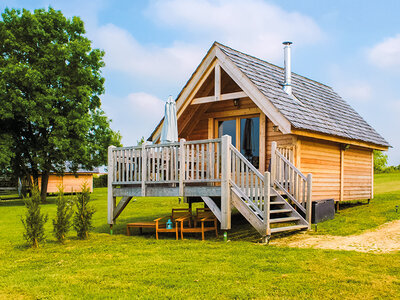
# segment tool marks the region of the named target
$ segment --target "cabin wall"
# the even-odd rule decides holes
[[[343,144],[315,139],[298,137],[298,146],[299,164],[297,167],[305,174],[312,173],[313,177],[313,183],[312,188],[313,200],[320,200],[332,198],[336,201],[342,201],[366,199],[372,198],[373,190],[372,149],[351,146],[347,149],[344,149]]]
[[[80,192],[82,188],[82,185],[86,182],[90,189],[90,192],[93,192],[93,174],[80,174],[76,175],[70,174],[66,174],[62,176],[51,174],[49,177],[47,193],[57,193],[59,185],[63,185],[65,193]],[[41,176],[39,176],[39,182],[38,180],[39,188],[41,185]]]
[[[344,151],[344,174],[343,199],[344,201],[361,199],[369,199],[373,198],[373,154],[372,149],[350,147],[350,148]]]
[[[313,200],[319,200],[332,198],[336,201],[340,201],[340,193],[341,163],[340,144],[318,140],[305,139],[301,139],[300,153],[300,169],[304,175],[305,174],[312,173],[313,178],[312,187],[312,192]]]

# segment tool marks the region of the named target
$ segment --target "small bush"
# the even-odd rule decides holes
[[[21,218],[25,231],[23,236],[31,247],[37,248],[40,242],[42,242],[45,238],[44,230],[44,226],[47,221],[48,217],[47,215],[41,213],[40,206],[41,199],[39,190],[37,186],[32,187],[32,197],[25,199],[25,204],[27,211],[25,217]]]
[[[71,225],[71,219],[73,212],[72,208],[73,204],[71,200],[67,199],[64,195],[64,191],[62,186],[58,186],[58,191],[56,205],[57,203],[57,212],[56,216],[53,220],[53,233],[56,238],[60,243],[64,243],[65,237],[70,229]]]
[[[93,178],[93,184],[94,188],[107,187],[108,185],[108,175],[106,174],[102,175],[99,176]]]
[[[85,182],[82,187],[82,192],[77,194],[76,207],[76,211],[74,217],[74,229],[76,230],[78,238],[83,239],[87,239],[89,230],[92,228],[92,219],[94,212],[95,214],[95,209],[89,205],[90,197],[90,192],[89,188]]]

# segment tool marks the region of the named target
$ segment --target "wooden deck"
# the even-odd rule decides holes
[[[235,206],[256,229],[265,237],[284,229],[271,228],[271,224],[284,223],[297,223],[287,226],[288,230],[309,228],[311,215],[311,174],[307,177],[294,167],[291,161],[293,156],[289,149],[278,149],[275,142],[272,147],[271,174],[267,172],[262,174],[232,145],[230,136],[224,136],[219,139],[188,141],[181,139],[179,143],[144,145],[137,147],[109,147],[108,180],[108,222],[111,226],[132,198],[141,196],[162,197],[168,196],[189,198],[193,197],[201,198],[212,211],[221,223],[221,229],[226,230],[231,229],[231,207]],[[117,197],[123,198],[116,204]]]

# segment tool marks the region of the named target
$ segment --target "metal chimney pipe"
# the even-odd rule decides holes
[[[284,67],[285,75],[283,87],[284,90],[287,94],[292,95],[291,75],[291,49],[290,45],[293,43],[289,41],[282,42],[284,46],[285,44],[284,51]]]

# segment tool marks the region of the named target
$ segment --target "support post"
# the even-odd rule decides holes
[[[219,64],[217,63],[215,66],[215,82],[214,86],[215,100],[216,101],[220,100],[221,96],[221,68]]]
[[[186,140],[182,138],[183,139],[180,139],[179,158],[180,163],[179,168],[179,195],[180,197],[184,197],[184,186],[185,166],[185,144]]]
[[[112,183],[114,179],[115,166],[114,164],[113,153],[114,155],[113,150],[116,146],[109,146],[108,149],[108,201],[108,224],[110,224],[112,230],[112,224],[114,223],[114,219],[113,218],[116,200],[113,196],[113,187]]]
[[[271,181],[270,172],[265,172],[264,175],[264,221],[267,227],[266,234],[268,236],[272,235],[271,234],[270,223],[270,195]]]
[[[147,167],[147,159],[146,150],[145,145],[146,147],[146,143],[145,141],[142,145],[141,158],[142,158],[141,165],[142,170],[141,187],[141,193],[143,197],[146,196],[146,183],[147,177],[146,179]]]
[[[221,229],[226,230],[231,228],[231,202],[230,195],[231,197],[230,189],[231,167],[231,153],[230,149],[231,141],[231,136],[223,135],[221,142],[221,213],[222,217],[221,224]]]
[[[276,179],[276,154],[277,144],[274,140],[271,144],[271,178],[271,182],[273,186]]]
[[[309,173],[307,176],[307,199],[306,216],[306,220],[308,223],[308,229],[311,229],[312,213],[312,174]]]

